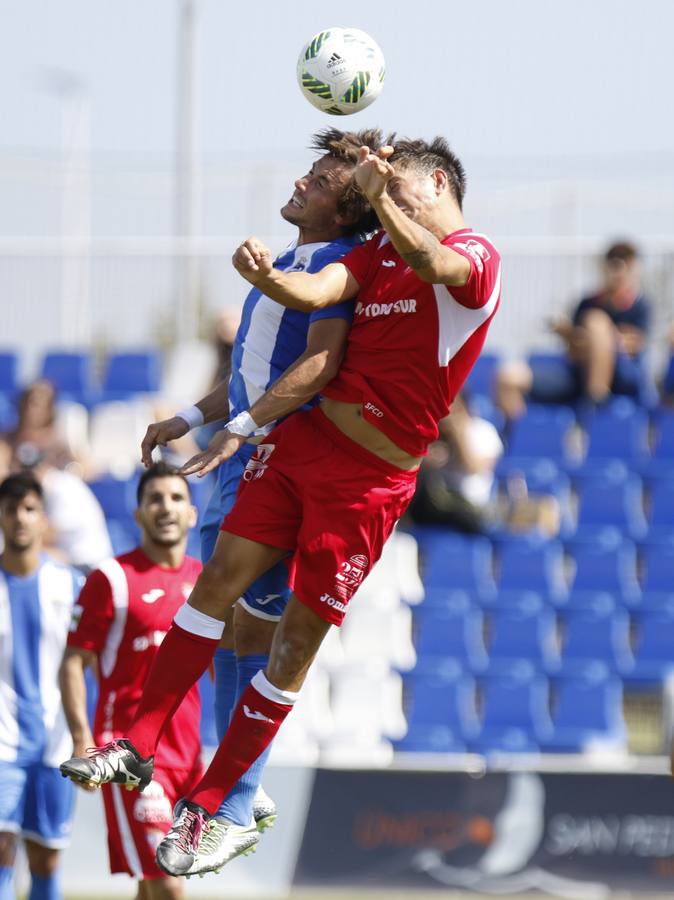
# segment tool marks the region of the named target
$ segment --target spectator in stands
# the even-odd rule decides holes
[[[217,356],[216,370],[214,374],[212,387],[216,387],[219,383],[229,380],[231,368],[231,357],[235,338],[241,319],[241,307],[226,306],[218,314],[215,321],[215,337],[214,344]]]
[[[440,437],[430,447],[420,471],[416,491],[408,512],[410,518],[417,524],[434,524],[445,525],[460,532],[479,533],[484,531],[488,518],[494,480],[494,470],[504,448],[494,424],[471,413],[463,397],[459,394],[452,404],[451,414],[439,422]]]
[[[48,380],[38,380],[26,387],[21,394],[18,401],[18,421],[15,429],[4,436],[14,455],[18,447],[28,443],[36,447],[49,465],[64,468],[75,459],[58,427],[56,414],[55,389]]]
[[[50,527],[45,540],[51,555],[83,570],[88,571],[106,558],[112,556],[112,549],[103,512],[98,501],[86,483],[74,473],[51,466],[46,457],[36,445],[25,442],[16,448],[13,468],[32,471],[42,486],[46,512]]]
[[[640,288],[640,264],[636,246],[627,242],[618,242],[609,247],[603,258],[603,283],[598,292],[582,299],[571,318],[562,315],[551,322],[551,330],[564,341],[568,363],[565,370],[562,366],[551,375],[535,377],[527,363],[519,361],[504,364],[498,373],[496,386],[497,402],[508,419],[516,418],[524,412],[527,398],[533,402],[552,403],[572,403],[584,398],[599,405],[614,395],[627,395],[644,404],[651,403],[653,388],[646,366],[644,352],[650,316],[650,305]]]
[[[662,399],[665,404],[669,406],[674,406],[674,324],[669,328],[669,347],[668,358],[662,383]]]

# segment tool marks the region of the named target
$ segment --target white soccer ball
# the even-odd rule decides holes
[[[375,41],[363,31],[353,28],[332,27],[319,32],[303,48],[298,59],[297,76],[301,90],[310,103],[323,112],[334,115],[348,115],[364,109],[374,101],[382,90],[385,74],[385,61],[381,50]]]

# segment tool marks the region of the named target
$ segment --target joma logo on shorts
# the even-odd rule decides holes
[[[341,601],[337,600],[330,595],[326,593],[320,596],[320,601],[325,603],[329,606],[333,607],[339,611],[346,611],[346,604],[342,603]]]

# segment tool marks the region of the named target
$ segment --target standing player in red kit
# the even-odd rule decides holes
[[[277,629],[267,669],[257,674],[240,699],[228,729],[201,783],[176,809],[173,827],[158,849],[157,862],[167,873],[188,874],[198,853],[200,839],[225,792],[271,741],[292,707],[314,657],[331,624],[340,625],[350,599],[380,554],[384,543],[412,497],[419,463],[480,351],[500,299],[501,269],[499,254],[488,239],[466,227],[461,210],[465,184],[464,168],[443,139],[399,142],[376,153],[362,147],[354,178],[377,214],[385,230],[316,274],[275,271],[269,250],[256,239],[247,240],[235,253],[234,264],[241,274],[276,301],[292,309],[311,310],[357,297],[353,324],[339,374],[324,390],[322,403],[310,411],[298,413],[274,429],[249,462],[238,502],[224,520],[218,543],[187,604],[179,610],[158,656],[127,740],[85,759],[71,759],[60,767],[70,777],[108,781],[107,769],[130,782],[150,776],[157,738],[184,693],[208,666],[222,633],[224,613],[253,579],[281,559],[288,559],[293,593]],[[242,440],[259,425],[246,411],[225,426]],[[223,861],[214,850],[207,866],[216,869]]]
[[[137,522],[141,530],[141,545],[130,553],[105,561],[89,575],[78,601],[61,670],[62,699],[77,753],[84,753],[87,747],[109,742],[125,734],[133,720],[153,660],[175,614],[189,595],[202,567],[198,561],[185,555],[188,531],[197,521],[186,479],[164,463],[156,463],[143,474],[138,485]],[[174,802],[197,783],[202,773],[200,758],[200,703],[197,685],[192,687],[161,736],[151,783],[141,794],[124,791],[119,783],[104,785],[103,792],[107,825],[111,873],[124,872],[138,878],[140,900],[172,900],[183,896],[181,883],[159,871],[155,862],[156,847],[170,827]],[[87,665],[98,666],[100,685],[92,738],[87,717],[84,670]]]

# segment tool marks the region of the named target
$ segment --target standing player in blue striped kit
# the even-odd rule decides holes
[[[42,490],[36,478],[28,473],[8,476],[0,485],[0,528],[4,537],[4,550],[0,559],[0,900],[14,900],[13,871],[18,835],[24,839],[31,875],[30,900],[58,900],[61,896],[57,879],[59,852],[68,842],[71,829],[73,786],[61,777],[57,764],[73,747],[62,709],[58,672],[66,642],[72,608],[83,579],[79,573],[50,559],[42,553],[42,541],[47,527]]]
[[[193,427],[229,416],[232,421],[212,439],[207,450],[188,462],[181,471],[206,473],[217,466],[233,445],[238,451],[217,469],[218,482],[202,523],[202,559],[205,563],[212,555],[223,517],[232,508],[244,470],[254,454],[264,466],[264,438],[278,421],[299,408],[306,408],[337,372],[351,324],[353,303],[338,304],[311,314],[287,309],[253,288],[246,298],[234,346],[227,408],[227,385],[223,384],[192,407],[177,414],[174,418],[150,425],[142,444],[143,463],[150,466],[152,450],[182,436]],[[283,218],[298,228],[298,238],[275,260],[275,266],[285,271],[316,272],[344,255],[378,224],[365,196],[355,187],[352,178],[361,145],[377,148],[383,143],[379,130],[351,133],[328,129],[313,136],[311,148],[321,154],[306,175],[296,181],[293,195],[280,211]],[[239,600],[215,658],[216,678],[216,723],[221,739],[238,698],[258,670],[265,668],[273,635],[289,596],[287,566],[281,562],[256,581]],[[264,752],[236,785],[222,805],[206,842],[229,842],[230,859],[239,853],[238,847],[250,847],[251,831],[261,830],[275,819],[275,807],[260,788],[261,773],[269,753]],[[255,420],[270,422],[261,429],[255,426]],[[198,859],[192,872],[199,872]]]

